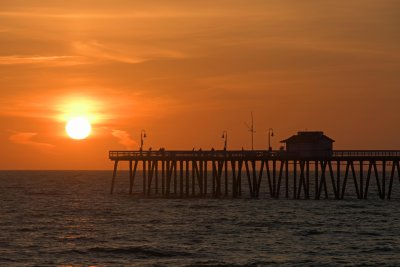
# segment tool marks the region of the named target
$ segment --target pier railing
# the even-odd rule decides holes
[[[384,156],[393,157],[400,157],[400,150],[337,150],[333,151],[333,157],[349,157],[353,156],[358,157],[364,157],[362,156],[369,157],[380,157]]]
[[[240,150],[236,151],[227,151],[221,150],[207,151],[195,150],[197,151],[183,150],[160,150],[156,151],[109,151],[109,159],[116,159],[120,158],[122,159],[132,157],[134,158],[139,157],[169,157],[173,158],[184,157],[197,157],[214,158],[237,157],[263,157],[267,156],[271,157],[275,157],[282,154],[282,151],[266,151],[262,150],[252,151],[244,151]]]
[[[223,150],[214,150],[206,151],[198,150],[194,151],[186,150],[166,150],[146,151],[142,151],[109,151],[109,158],[112,160],[125,160],[131,158],[151,157],[152,158],[208,158],[212,159],[225,158],[254,158],[258,159],[265,158],[341,158],[355,157],[355,158],[388,157],[400,157],[400,150],[345,150],[323,151],[316,152],[310,151],[298,151],[294,152],[282,150],[275,150],[271,151],[265,150],[256,150],[252,151],[240,150],[231,150],[227,151]]]

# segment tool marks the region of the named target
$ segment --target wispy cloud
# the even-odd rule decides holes
[[[127,149],[130,150],[132,150],[138,147],[138,143],[130,136],[130,134],[125,131],[121,130],[112,130],[112,136],[113,136],[119,140],[117,141]]]
[[[101,60],[105,60],[114,61],[132,64],[135,64],[159,58],[186,58],[187,56],[180,52],[165,49],[161,49],[154,47],[131,47],[117,46],[108,45],[101,43],[97,41],[92,41],[84,42],[78,41],[80,42],[74,42],[73,46],[77,54],[84,57]]]
[[[18,96],[12,97],[5,97],[2,99],[0,99],[0,116],[9,117],[16,117],[37,118],[45,118],[47,119],[52,117],[52,110],[49,106],[42,102],[38,101],[33,97],[26,95],[24,99],[19,99]]]
[[[104,14],[106,13],[101,14],[81,13],[48,13],[44,12],[41,10],[33,10],[31,11],[12,11],[0,12],[0,15],[4,17],[30,18],[64,18],[68,19],[85,18],[92,18],[102,19],[117,18],[117,16],[112,14]],[[121,17],[134,17],[131,15],[132,16],[126,15],[121,15]]]
[[[50,149],[54,147],[54,145],[46,143],[38,142],[32,139],[39,134],[38,133],[30,132],[18,132],[20,133],[15,133],[10,136],[9,139],[12,142],[16,144],[22,145],[26,145],[34,147],[41,149]]]
[[[188,57],[181,52],[151,47],[130,47],[115,47],[103,44],[96,41],[82,42],[73,42],[72,47],[74,48],[76,55],[53,55],[49,56],[41,55],[6,55],[0,56],[0,65],[42,64],[53,67],[76,66],[74,65],[92,64],[101,61],[113,61],[131,64],[135,64],[159,58],[174,58],[178,59]],[[135,51],[128,53],[126,51]]]
[[[158,6],[149,4],[151,5],[147,7],[128,7],[124,9],[130,9],[129,12],[117,8],[107,13],[103,11],[88,10],[93,7],[87,7],[88,11],[77,11],[76,9],[66,10],[66,7],[57,9],[32,8],[24,9],[17,11],[13,10],[5,11],[0,11],[0,16],[4,17],[21,18],[38,18],[61,19],[141,19],[164,18],[200,18],[209,17],[213,18],[228,17],[247,17],[249,14],[261,16],[267,15],[274,15],[271,11],[260,9],[255,9],[244,5],[239,9],[222,7],[217,5],[213,6],[202,5],[200,6],[193,5],[183,6],[176,6],[168,8],[162,8]]]
[[[6,17],[23,18],[39,18],[62,19],[123,19],[146,18],[157,18],[161,17],[165,18],[174,17],[187,17],[191,14],[185,14],[174,12],[165,13],[145,12],[141,12],[121,14],[93,13],[47,13],[40,10],[38,11],[27,11],[15,12],[11,11],[5,12],[0,12],[0,16]]]
[[[83,64],[83,58],[78,56],[28,56],[13,55],[9,56],[0,56],[0,65],[5,65],[28,64],[35,64],[52,63],[52,65],[56,65],[63,66]]]
[[[121,62],[134,64],[146,61],[146,59],[142,57],[137,57],[125,55],[124,53],[119,52],[114,49],[108,48],[102,44],[96,41],[90,42],[75,42],[73,45],[77,53],[83,56],[99,59],[117,61]]]

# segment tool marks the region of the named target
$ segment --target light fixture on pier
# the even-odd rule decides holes
[[[142,151],[143,150],[144,138],[148,137],[147,136],[146,131],[145,130],[141,130],[141,141],[140,150]]]
[[[228,150],[227,149],[227,143],[228,135],[226,130],[224,130],[222,134],[222,138],[224,139],[224,151]]]
[[[270,152],[272,150],[271,143],[271,137],[275,136],[274,135],[273,129],[271,128],[269,128],[268,131],[268,148]]]
[[[245,122],[246,127],[247,125],[248,130],[251,134],[251,147],[253,151],[254,149],[254,133],[256,132],[254,127],[254,123],[253,112],[251,112],[251,125],[249,125]]]

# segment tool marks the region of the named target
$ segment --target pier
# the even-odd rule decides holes
[[[245,196],[252,198],[268,197],[272,198],[311,199],[331,198],[336,199],[342,199],[350,193],[357,199],[367,199],[372,187],[380,199],[391,199],[392,189],[395,183],[400,187],[400,150],[335,150],[313,156],[306,153],[292,152],[283,150],[271,151],[262,150],[250,151],[241,150],[235,151],[218,150],[204,151],[172,151],[168,150],[150,151],[109,151],[109,159],[114,162],[114,168],[110,193],[113,194],[119,164],[126,161],[129,165],[129,193],[132,194],[139,171],[141,171],[141,189],[141,196],[179,197],[213,197],[217,198],[226,197],[239,198]],[[266,193],[259,191],[262,185],[267,188]]]

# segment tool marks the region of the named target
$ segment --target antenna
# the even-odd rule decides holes
[[[253,112],[251,112],[251,125],[250,125],[245,122],[245,124],[248,129],[248,130],[251,134],[251,138],[252,150],[254,150],[254,133],[256,132],[254,128],[254,123]]]

